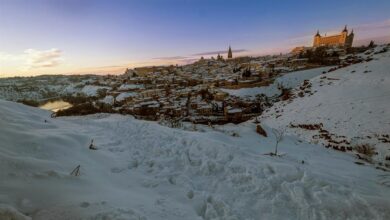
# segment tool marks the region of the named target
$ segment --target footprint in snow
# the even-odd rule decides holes
[[[111,172],[114,173],[119,173],[124,171],[125,169],[126,168],[122,168],[114,167],[115,168],[111,168]]]
[[[81,206],[79,207],[86,208],[90,206],[90,203],[86,202],[83,202],[79,205]]]

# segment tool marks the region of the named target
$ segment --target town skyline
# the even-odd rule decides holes
[[[34,220],[39,219],[111,219],[165,220],[270,219],[274,220],[331,219],[390,219],[390,0],[154,0],[0,0],[0,219]]]
[[[163,4],[157,0],[153,5],[134,1],[129,2],[119,1],[112,3],[105,1],[86,1],[82,3],[74,1],[35,1],[34,3],[21,0],[14,1],[0,0],[1,33],[0,42],[0,77],[25,76],[48,74],[114,74],[123,73],[124,69],[128,68],[177,64],[181,65],[194,62],[202,56],[208,58],[219,53],[226,58],[229,44],[232,48],[234,56],[252,56],[285,53],[297,46],[310,46],[317,29],[323,34],[331,35],[339,32],[346,25],[357,33],[353,46],[364,44],[371,40],[380,43],[388,43],[390,38],[390,17],[385,13],[390,7],[390,3],[385,1],[365,2],[352,6],[350,1],[342,2],[337,9],[319,3],[315,5],[307,1],[301,1],[295,4],[290,3],[269,6],[265,3],[250,1],[245,4],[235,1],[220,2],[214,0],[210,5],[192,1],[169,1]],[[297,15],[292,14],[301,7],[307,7]],[[290,16],[294,16],[293,21],[287,21]],[[363,11],[368,15],[361,18]],[[330,12],[334,16],[326,17]],[[274,12],[279,16],[272,16]],[[311,12],[315,7],[317,11]]]

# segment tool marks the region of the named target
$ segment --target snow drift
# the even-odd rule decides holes
[[[79,117],[50,118],[50,112],[6,101],[0,101],[0,218],[23,219],[206,219],[390,219],[390,199],[389,174],[369,166],[360,166],[353,163],[355,159],[349,155],[306,143],[294,137],[285,137],[279,146],[283,157],[271,157],[264,154],[273,150],[276,141],[266,126],[269,138],[264,138],[256,133],[256,124],[249,122],[238,125],[227,125],[215,128],[198,126],[197,131],[178,130],[160,126],[156,123],[136,120],[131,117],[102,114]],[[73,176],[69,173],[80,164],[81,176]],[[92,139],[98,150],[89,150],[88,146]]]
[[[311,87],[303,90],[302,86],[295,89],[296,98],[291,101],[280,102],[271,108],[267,113],[262,116],[262,121],[272,127],[289,127],[289,133],[300,136],[308,141],[317,142],[327,142],[316,138],[318,133],[291,127],[290,125],[305,124],[323,124],[323,129],[339,136],[343,136],[351,145],[363,143],[368,143],[376,148],[379,154],[375,156],[378,161],[385,161],[386,156],[390,156],[390,138],[384,138],[390,134],[390,74],[389,70],[390,66],[390,52],[375,54],[373,52],[381,50],[384,46],[380,46],[370,54],[360,54],[360,56],[367,57],[372,57],[372,61],[359,63],[324,74],[322,74],[308,81],[306,87]]]

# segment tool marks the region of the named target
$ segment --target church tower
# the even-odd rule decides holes
[[[314,37],[313,46],[313,47],[317,47],[320,46],[320,42],[321,36],[319,32],[319,29]]]
[[[354,37],[354,33],[353,28],[350,34],[349,34],[347,38],[345,43],[345,47],[352,47]]]
[[[232,57],[232,51],[230,46],[229,45],[228,54],[228,59],[231,59]]]
[[[347,26],[346,24],[342,32],[341,33],[341,37],[339,38],[339,42],[340,46],[344,46],[346,41],[347,41],[348,33]]]

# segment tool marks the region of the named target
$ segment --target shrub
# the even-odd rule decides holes
[[[97,92],[97,97],[102,98],[104,98],[105,97],[107,93],[107,89],[103,88],[102,89],[98,89]]]
[[[54,114],[56,115],[55,116],[66,116],[85,115],[99,113],[112,113],[114,112],[111,106],[108,105],[103,103],[100,103],[96,106],[89,102],[88,103],[84,103],[75,105],[67,109],[60,110]]]
[[[338,63],[339,61],[338,56],[340,55],[336,52],[331,53],[333,54],[328,54],[326,50],[329,48],[323,46],[321,47],[319,47],[313,50],[308,50],[300,55],[300,58],[308,58],[308,62],[311,63],[323,65],[333,65]]]
[[[266,132],[261,126],[262,125],[257,125],[256,128],[256,132],[261,135],[265,137],[267,137],[267,133]]]
[[[203,89],[199,91],[199,93],[201,96],[203,100],[213,100],[213,96],[211,92],[207,89]]]
[[[368,144],[359,144],[361,145],[357,145],[354,147],[355,151],[356,151],[361,154],[365,155],[369,157],[372,157],[376,152],[375,153],[375,148]]]
[[[246,69],[245,70],[242,74],[242,77],[250,77],[252,74],[250,68],[248,68]]]
[[[40,106],[39,105],[39,102],[34,100],[24,99],[16,101],[25,105],[36,107]]]
[[[289,88],[282,88],[281,94],[280,96],[283,101],[285,101],[291,99],[293,94],[292,95],[292,90]]]
[[[71,107],[66,109],[60,110],[54,115],[58,116],[63,116],[80,115],[84,115],[96,113],[98,112],[98,109],[91,103],[85,103],[81,104],[77,104]]]
[[[69,96],[62,97],[63,100],[72,104],[73,105],[81,104],[94,101],[97,100],[97,97],[91,97],[80,94],[76,95],[78,96],[73,96],[69,95]]]

